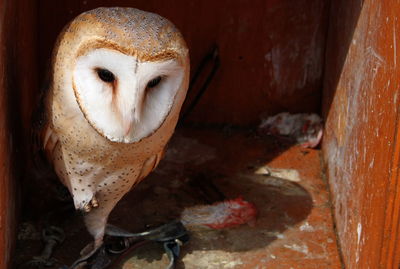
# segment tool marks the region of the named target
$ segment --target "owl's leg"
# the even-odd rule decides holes
[[[81,257],[77,262],[87,262],[91,260],[90,262],[101,262],[107,260],[104,256],[105,255],[104,248],[103,239],[105,234],[105,230],[107,223],[108,217],[110,213],[116,204],[122,197],[125,193],[123,192],[117,193],[112,196],[108,193],[101,190],[96,190],[96,195],[88,193],[87,196],[74,197],[75,203],[82,205],[83,203],[90,204],[90,210],[84,216],[84,221],[88,231],[93,237],[94,241],[85,247],[81,252]],[[84,208],[78,206],[77,208],[82,209],[85,211]]]
[[[81,250],[80,255],[81,255],[73,264],[70,268],[76,269],[80,268],[89,262],[90,263],[98,259],[101,260],[101,256],[104,254],[102,250],[104,236],[107,219],[111,209],[106,210],[103,208],[98,207],[84,215],[84,220],[88,230],[91,235],[93,236],[94,240]]]
[[[106,201],[102,195],[98,192],[98,197],[102,206],[97,206],[97,208],[91,208],[92,210],[84,215],[84,221],[87,228],[89,232],[93,237],[94,241],[89,244],[80,251],[81,257],[75,261],[73,265],[69,268],[82,268],[79,266],[95,262],[97,265],[97,260],[101,263],[107,261],[103,256],[107,254],[104,252],[103,241],[104,235],[108,217],[112,209],[115,205],[117,201],[114,201],[110,203],[103,203]],[[99,203],[95,197],[95,203]],[[93,205],[93,201],[89,202],[94,206]]]
[[[85,223],[89,232],[93,236],[94,240],[93,244],[93,248],[96,249],[102,245],[107,219],[110,212],[106,212],[100,208],[95,209],[90,212],[84,217]]]
[[[109,215],[116,204],[122,196],[120,193],[119,199],[115,199],[111,200],[107,199],[102,192],[97,192],[97,199],[94,195],[90,203],[92,207],[90,212],[84,215],[84,221],[87,228],[89,232],[94,238],[93,246],[94,250],[102,245],[108,218]],[[98,207],[94,208],[96,204]]]

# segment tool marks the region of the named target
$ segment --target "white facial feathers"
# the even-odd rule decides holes
[[[73,74],[73,82],[75,94],[80,107],[85,117],[96,130],[111,141],[129,143],[135,142],[149,135],[159,128],[167,116],[174,102],[175,95],[182,86],[185,69],[177,61],[171,60],[152,62],[140,62],[135,57],[110,49],[95,49],[84,55],[77,58]]]

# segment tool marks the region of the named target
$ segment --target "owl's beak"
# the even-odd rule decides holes
[[[122,125],[125,137],[129,135],[132,129],[134,124],[140,121],[141,115],[142,98],[139,97],[141,96],[135,96],[137,97],[132,100],[128,100],[130,101],[124,100],[123,103],[123,108],[121,112],[122,120]]]
[[[130,133],[133,127],[134,123],[138,121],[138,119],[135,115],[134,111],[129,112],[131,113],[123,113],[122,116],[122,125],[125,137],[126,135],[127,137]]]
[[[125,136],[129,135],[130,132],[132,128],[134,120],[134,116],[133,111],[128,108],[134,104],[129,104],[125,102],[121,102],[120,105],[120,121],[121,125],[124,135]]]
[[[127,136],[128,136],[132,128],[132,121],[124,121],[123,124],[124,135]]]

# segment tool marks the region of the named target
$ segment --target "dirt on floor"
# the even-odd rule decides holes
[[[252,131],[240,129],[224,129],[186,127],[177,130],[169,145],[165,158],[154,172],[121,200],[110,216],[109,222],[133,232],[139,232],[179,218],[183,210],[198,205],[205,205],[228,199],[242,197],[255,205],[258,211],[257,222],[252,225],[245,224],[237,227],[216,230],[202,227],[189,227],[190,241],[182,249],[177,268],[195,269],[210,268],[275,268],[284,269],[341,268],[332,223],[327,185],[321,172],[320,151],[282,143],[271,137],[261,137]],[[52,268],[58,268],[62,264],[71,264],[79,255],[80,250],[91,241],[80,216],[67,203],[62,203],[49,220],[65,230],[65,241],[54,251],[55,264]],[[157,269],[166,267],[168,260],[161,245],[154,243],[114,258],[113,268],[152,268]],[[41,217],[25,217],[20,226],[15,260],[17,265],[39,254],[43,246],[41,239],[41,230],[44,222]]]

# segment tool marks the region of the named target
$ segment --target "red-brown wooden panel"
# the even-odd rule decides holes
[[[321,83],[327,16],[327,0],[272,0],[236,1],[224,0],[220,1],[206,0],[202,1],[184,0],[159,1],[155,0],[76,0],[62,1],[40,0],[39,23],[40,69],[43,71],[56,37],[64,25],[79,13],[100,6],[130,6],[158,13],[172,20],[184,34],[191,51],[192,70],[196,68],[201,60],[214,43],[218,44],[221,58],[221,67],[215,79],[202,100],[193,112],[191,119],[198,122],[243,124],[256,123],[261,113],[266,112],[270,114],[282,111],[318,111],[320,107]]]
[[[328,175],[332,192],[338,235],[346,268],[374,269],[379,268],[399,268],[398,234],[400,193],[399,184],[399,113],[400,60],[396,52],[400,49],[398,39],[400,27],[398,17],[400,13],[400,0],[379,1],[369,0],[362,1],[332,0],[324,84],[324,113],[326,117],[326,134],[323,145],[325,160],[328,166]]]
[[[35,33],[36,23],[36,1],[21,1],[2,0],[0,4],[0,127],[0,269],[11,268],[12,252],[15,241],[17,200],[16,187],[26,168],[26,159],[24,158],[26,151],[25,143],[28,138],[30,113],[32,109],[32,99],[37,85],[36,62],[34,58],[36,54],[36,37]]]
[[[13,198],[10,181],[10,156],[9,139],[10,135],[8,125],[8,118],[7,120],[8,111],[6,90],[7,82],[7,74],[5,60],[6,57],[4,48],[5,46],[5,33],[4,14],[7,7],[6,3],[3,0],[0,4],[1,15],[2,15],[0,26],[0,42],[2,47],[0,57],[0,217],[0,269],[6,268],[6,266],[10,260],[10,247],[12,240],[12,231],[11,226],[15,223],[10,208],[12,205],[11,200]]]

